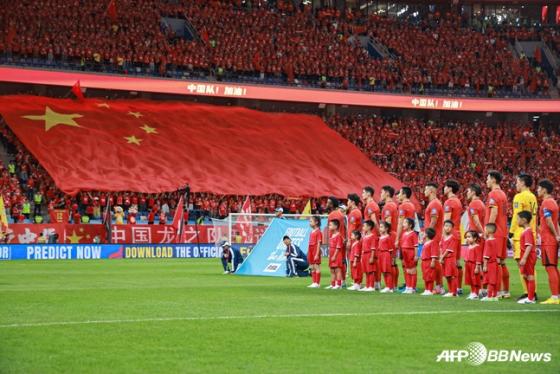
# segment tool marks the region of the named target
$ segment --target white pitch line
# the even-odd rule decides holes
[[[361,313],[340,313],[318,314],[273,315],[231,316],[203,317],[179,317],[159,318],[137,319],[107,320],[79,321],[55,322],[50,322],[30,324],[20,324],[0,325],[0,328],[35,327],[47,326],[70,325],[101,324],[133,323],[144,322],[187,321],[231,320],[232,319],[254,319],[277,318],[296,318],[319,317],[353,317],[376,316],[418,315],[454,314],[459,313],[559,313],[560,309],[554,309],[552,310],[460,310],[438,311],[421,311],[399,312],[383,312]]]

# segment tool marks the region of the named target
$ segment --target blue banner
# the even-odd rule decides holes
[[[236,274],[284,277],[286,273],[286,258],[284,254],[286,249],[282,239],[285,236],[290,236],[292,244],[297,245],[303,252],[307,254],[310,234],[312,230],[308,220],[294,220],[274,219],[262,237],[236,272]],[[323,219],[322,226],[326,225],[326,219]]]
[[[192,244],[166,244],[144,245],[109,245],[51,244],[33,244],[27,245],[19,244],[11,245],[0,245],[0,260],[56,260],[79,259],[98,259],[139,258],[219,258],[222,253],[222,249],[214,244],[202,244],[199,246]],[[236,246],[244,256],[248,255],[252,249],[252,245],[241,244]]]

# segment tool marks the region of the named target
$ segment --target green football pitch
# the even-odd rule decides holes
[[[370,293],[342,290],[308,289],[310,278],[276,278],[223,275],[219,259],[157,260],[39,261],[0,261],[0,373],[375,373],[437,373],[441,372],[490,373],[560,373],[560,305],[518,305],[513,299],[490,303],[465,300],[465,296],[451,299],[413,295]],[[463,350],[470,342],[480,342],[489,350],[520,350],[526,353],[551,353],[551,362],[485,362],[476,367],[464,362],[435,362],[443,350]],[[541,300],[549,296],[546,275],[539,264],[538,289]],[[520,295],[521,288],[514,264],[510,261],[512,296]],[[323,286],[327,285],[328,276],[326,267],[323,274]]]

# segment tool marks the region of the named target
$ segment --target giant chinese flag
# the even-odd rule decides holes
[[[356,147],[327,126],[319,117],[300,114],[266,113],[239,107],[221,107],[181,102],[156,102],[144,100],[129,100],[107,101],[86,98],[83,104],[74,100],[21,96],[2,96],[0,100],[0,113],[13,131],[50,174],[59,189],[70,194],[76,194],[79,190],[134,191],[150,193],[173,191],[188,182],[193,191],[239,195],[260,195],[276,193],[286,196],[329,196],[346,197],[349,192],[359,193],[365,185],[371,185],[379,192],[382,185],[403,186],[399,181],[376,166]]]

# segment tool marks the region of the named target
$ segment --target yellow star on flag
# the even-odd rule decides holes
[[[83,116],[79,114],[65,114],[57,113],[53,111],[47,106],[44,115],[35,115],[21,116],[24,118],[34,120],[41,120],[45,121],[45,131],[49,131],[51,128],[56,126],[60,124],[77,127],[82,127],[74,121],[74,118],[82,118]]]
[[[132,137],[124,137],[128,142],[128,144],[133,143],[139,145],[140,145],[140,142],[144,139],[138,139],[134,136],[130,136]]]
[[[128,114],[131,115],[135,116],[137,118],[142,117],[140,116],[144,116],[139,112],[130,112],[129,110]]]
[[[144,127],[139,127],[144,130],[145,130],[147,134],[153,133],[157,134],[157,132],[155,128],[152,128],[146,125],[142,126]]]
[[[86,236],[86,239],[90,239],[91,237],[88,233]]]
[[[110,106],[106,103],[100,103],[102,104],[97,104],[96,103],[97,107],[102,107],[110,109]]]
[[[73,232],[72,236],[67,236],[67,239],[70,240],[70,243],[78,244],[79,242],[83,237],[81,236],[77,236],[75,230],[73,230]]]
[[[84,232],[84,228],[83,227],[79,229],[80,233],[83,233]]]

